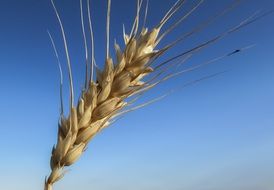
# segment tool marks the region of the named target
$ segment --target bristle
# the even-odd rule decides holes
[[[59,89],[60,97],[60,115],[63,115],[64,114],[63,97],[63,73],[60,60],[59,57],[56,47],[55,43],[51,34],[49,31],[47,31],[51,41],[54,51],[57,61],[60,75],[60,85]]]
[[[174,30],[177,26],[189,16],[204,2],[204,0],[200,0],[197,4],[198,5],[196,5],[188,12],[173,24],[157,39],[156,45],[169,33]]]
[[[54,3],[54,0],[51,0],[52,5],[53,7],[60,26],[63,40],[65,50],[67,61],[68,68],[69,72],[70,90],[70,108],[72,108],[74,103],[74,91],[73,82],[71,66],[70,58],[68,49],[66,37],[62,22],[58,12]]]
[[[89,81],[88,76],[88,51],[87,42],[85,28],[83,13],[83,9],[82,0],[80,0],[80,8],[81,22],[81,26],[83,38],[84,43],[85,57],[85,82],[84,84],[86,90],[88,87],[88,79]]]
[[[90,75],[90,82],[94,81],[93,80],[94,68],[95,62],[94,47],[95,49],[94,45],[94,41],[93,30],[91,19],[90,5],[89,1],[90,3],[90,0],[87,0],[88,14],[89,29],[90,31],[91,47],[91,64],[90,68],[91,66]]]
[[[106,58],[108,59],[110,57],[109,52],[109,43],[110,27],[110,18],[111,4],[111,0],[108,0],[107,13],[106,29]]]

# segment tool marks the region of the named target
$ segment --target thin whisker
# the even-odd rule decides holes
[[[180,0],[176,2],[174,7],[172,9],[170,13],[166,15],[165,16],[163,20],[162,18],[162,20],[156,28],[162,28],[165,23],[181,8],[186,1],[184,0]]]
[[[68,49],[67,44],[66,36],[65,33],[61,19],[55,5],[53,0],[51,0],[52,5],[54,9],[56,15],[59,23],[59,25],[61,29],[63,41],[66,55],[68,68],[69,72],[70,88],[70,106],[71,110],[74,104],[74,93],[73,82],[71,66],[70,58]]]
[[[111,0],[108,0],[107,16],[106,27],[106,58],[108,59],[110,57],[109,54],[109,37],[110,33],[109,35],[110,31],[110,18],[111,4]]]
[[[94,37],[92,24],[91,19],[90,3],[90,0],[87,0],[88,14],[89,27],[91,39],[91,65],[90,78],[90,82],[93,81],[94,70],[95,60],[94,47],[95,49],[94,44]]]
[[[156,43],[156,45],[168,34],[175,29],[178,25],[192,14],[204,1],[205,0],[201,0],[196,4],[198,5],[196,5],[188,12],[175,23],[162,34],[158,39]]]
[[[60,95],[60,115],[62,116],[64,114],[63,103],[63,89],[62,91],[63,87],[63,74],[61,65],[58,53],[56,47],[55,43],[50,32],[48,31],[47,30],[52,46],[54,50],[55,56],[57,60],[59,70],[60,78],[60,88],[59,86],[60,90],[59,88],[60,93],[59,91]]]
[[[146,5],[144,17],[142,29],[144,29],[147,21],[148,8],[149,4],[149,0],[147,0],[146,3]]]
[[[85,28],[83,14],[83,9],[82,0],[80,0],[80,7],[81,21],[82,33],[84,42],[85,56],[85,64],[86,68],[85,69],[85,89],[89,88],[88,87],[88,52],[87,41],[86,37]]]

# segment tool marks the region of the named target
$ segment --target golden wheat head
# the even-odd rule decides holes
[[[124,109],[129,105],[133,103],[135,99],[129,101],[129,97],[134,97],[138,96],[161,82],[186,71],[184,70],[159,78],[165,73],[167,68],[162,68],[169,63],[180,58],[184,58],[183,61],[197,51],[250,23],[257,19],[256,14],[248,18],[236,26],[215,37],[173,57],[157,65],[154,65],[156,59],[187,37],[202,29],[210,23],[216,18],[224,14],[239,2],[236,1],[217,15],[209,19],[187,34],[178,37],[178,39],[162,48],[156,49],[159,42],[200,6],[203,0],[200,0],[188,13],[184,15],[164,31],[161,29],[167,22],[182,6],[186,2],[183,0],[178,0],[168,11],[160,21],[158,25],[150,29],[145,28],[145,22],[148,9],[148,0],[145,9],[145,13],[142,28],[139,27],[140,20],[139,15],[143,2],[142,0],[137,0],[137,10],[133,25],[130,33],[126,34],[125,29],[123,34],[124,42],[124,47],[122,50],[119,45],[115,42],[115,60],[109,54],[110,9],[111,0],[108,0],[108,5],[106,27],[106,56],[104,69],[100,70],[95,63],[93,37],[89,4],[89,0],[87,0],[88,15],[92,52],[89,59],[85,30],[85,26],[83,20],[82,0],[80,1],[82,28],[85,45],[86,59],[86,64],[85,87],[76,106],[74,104],[74,97],[73,82],[69,54],[67,46],[66,38],[62,23],[54,3],[52,0],[52,4],[59,22],[61,28],[67,59],[67,65],[69,69],[70,91],[70,109],[69,114],[66,118],[63,113],[62,88],[63,80],[62,71],[53,39],[49,33],[59,64],[61,77],[60,89],[61,103],[61,111],[59,123],[57,142],[53,148],[50,161],[51,171],[50,175],[45,179],[45,190],[51,190],[54,183],[63,177],[64,173],[64,168],[71,165],[76,162],[83,153],[91,139],[103,129],[110,125],[114,118],[129,111]],[[153,76],[148,80],[143,80],[146,75]],[[94,73],[96,69],[96,78],[94,81]],[[90,75],[87,74],[90,69]]]

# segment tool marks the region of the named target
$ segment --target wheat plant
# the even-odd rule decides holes
[[[246,48],[236,50],[232,52],[192,67],[185,70],[181,70],[175,73],[168,73],[169,69],[183,63],[197,52],[205,48],[209,45],[253,22],[265,15],[257,12],[229,29],[209,40],[201,43],[162,62],[157,62],[158,58],[190,36],[202,30],[215,20],[228,12],[238,5],[239,1],[234,1],[228,6],[212,17],[207,19],[185,34],[178,36],[176,40],[167,44],[162,47],[158,47],[160,42],[195,11],[203,2],[203,0],[199,0],[186,14],[182,15],[176,20],[163,30],[163,26],[167,24],[172,17],[182,8],[186,1],[184,0],[177,0],[173,5],[159,21],[157,25],[151,28],[146,28],[146,19],[148,11],[148,1],[137,0],[136,13],[131,29],[128,33],[124,30],[123,36],[124,44],[122,48],[115,42],[115,56],[113,59],[109,52],[111,9],[111,0],[107,1],[108,5],[106,17],[106,43],[104,68],[100,69],[95,62],[93,32],[90,7],[90,1],[86,0],[86,6],[83,6],[82,0],[80,0],[81,20],[85,51],[86,70],[85,71],[85,84],[77,104],[74,103],[75,99],[74,95],[73,76],[71,68],[70,55],[67,45],[66,34],[59,14],[53,0],[51,0],[52,5],[59,23],[62,34],[69,73],[70,98],[69,115],[64,115],[62,94],[63,78],[63,73],[54,41],[50,33],[49,34],[59,65],[61,78],[60,85],[61,109],[58,131],[57,142],[53,147],[50,161],[51,173],[45,180],[45,190],[52,190],[53,184],[62,178],[64,175],[65,168],[75,163],[84,152],[90,141],[101,131],[110,125],[118,117],[130,111],[137,109],[159,99],[157,99],[135,107],[129,107],[148,90],[165,81],[171,78],[213,62],[236,53]],[[90,42],[91,49],[89,51],[86,33],[86,25],[83,18],[83,7],[87,8],[88,25]],[[144,14],[140,15],[142,9]]]

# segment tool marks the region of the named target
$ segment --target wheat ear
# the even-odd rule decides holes
[[[94,53],[93,36],[89,6],[89,0],[88,0],[89,26],[91,34],[92,51],[90,77],[86,76],[88,68],[86,66],[85,87],[76,106],[74,107],[72,75],[68,51],[64,32],[60,18],[52,0],[52,3],[62,30],[69,71],[70,87],[70,110],[69,115],[65,117],[62,110],[59,122],[57,144],[53,147],[50,161],[51,171],[50,175],[45,180],[45,190],[51,190],[54,183],[61,179],[64,175],[64,168],[73,164],[78,160],[85,150],[90,140],[103,129],[110,125],[113,119],[118,116],[127,112],[124,108],[131,104],[127,99],[134,95],[139,95],[165,80],[177,75],[182,71],[160,78],[166,69],[159,70],[168,63],[176,59],[188,56],[200,50],[233,32],[253,22],[260,17],[253,16],[245,20],[238,25],[213,38],[170,59],[161,63],[157,66],[153,66],[155,60],[184,38],[183,36],[161,49],[155,50],[156,46],[162,38],[174,29],[202,3],[202,0],[190,10],[190,11],[161,34],[161,30],[163,26],[181,7],[185,1],[183,0],[178,0],[164,16],[157,26],[149,30],[143,26],[139,32],[139,12],[143,1],[137,1],[137,11],[133,26],[129,35],[124,32],[124,39],[125,47],[123,51],[118,44],[114,45],[116,57],[114,62],[109,53],[110,5],[112,1],[108,0],[108,5],[106,31],[106,58],[103,71],[96,67],[96,80],[93,80],[93,69],[95,62]],[[82,0],[81,1],[81,12],[82,26],[85,43],[86,63],[87,65],[88,59],[86,40],[84,29],[82,10]],[[145,82],[144,77],[158,72],[151,80]],[[145,20],[146,19],[148,3],[146,7]],[[51,37],[52,41],[55,49],[54,43]]]

